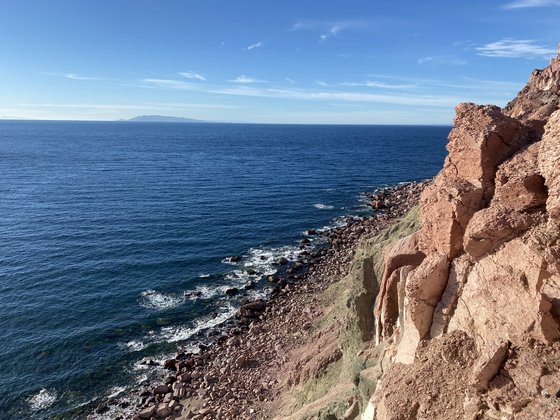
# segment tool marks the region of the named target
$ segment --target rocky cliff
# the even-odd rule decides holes
[[[454,126],[449,136],[448,153],[443,169],[420,197],[420,230],[385,248],[383,272],[375,305],[375,341],[384,348],[379,363],[383,368],[374,394],[363,411],[363,419],[399,419],[560,418],[560,110],[560,57],[556,57],[546,69],[534,71],[526,87],[503,109],[466,103],[457,106]]]

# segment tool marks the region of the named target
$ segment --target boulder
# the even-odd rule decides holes
[[[155,396],[156,395],[164,395],[170,392],[171,392],[171,388],[167,385],[162,384],[155,387],[153,392]]]
[[[156,412],[156,406],[151,406],[141,410],[138,414],[138,417],[141,419],[150,419]]]
[[[422,226],[419,236],[419,248],[425,254],[436,252],[453,258],[459,255],[463,250],[463,237],[465,229],[472,215],[483,207],[483,190],[481,186],[477,186],[458,177],[448,176],[446,172],[441,172],[436,178],[432,184],[425,188],[421,195],[420,202],[420,218]]]
[[[449,261],[446,255],[436,253],[432,253],[425,258],[421,265],[411,272],[407,278],[405,303],[406,311],[403,337],[399,344],[396,358],[397,362],[408,364],[413,363],[418,343],[428,335],[432,322],[435,307],[444,292],[447,282],[449,270]]]
[[[447,147],[448,153],[443,170],[475,185],[479,185],[485,190],[493,185],[497,167],[515,152],[532,141],[533,137],[522,123],[515,119],[504,115],[499,107],[487,105],[482,106],[469,103],[462,103],[457,106],[454,127],[450,133]]]
[[[539,152],[541,141],[530,145],[502,164],[498,169],[496,173],[495,188],[495,194],[492,200],[492,205],[499,204],[504,207],[519,212],[525,212],[532,209],[543,207],[547,199],[547,190],[544,183],[545,181],[540,172],[538,161]]]
[[[477,211],[471,219],[464,234],[464,249],[470,255],[477,258],[498,248],[502,243],[519,236],[532,227],[537,224],[539,220],[537,216],[533,214],[515,212],[510,209],[497,205]]]

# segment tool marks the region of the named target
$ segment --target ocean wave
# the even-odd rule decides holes
[[[197,320],[192,327],[183,326],[173,327],[166,327],[162,328],[158,338],[170,343],[188,340],[190,338],[200,332],[207,329],[213,328],[223,323],[232,317],[236,312],[236,308],[231,305],[230,304],[215,317],[208,317]]]
[[[107,398],[114,398],[120,395],[126,391],[126,388],[121,386],[115,386],[110,389],[109,390],[109,394]]]
[[[147,346],[148,345],[143,342],[138,340],[131,340],[130,342],[124,343],[119,344],[120,347],[124,348],[129,351],[134,352],[140,351],[146,348]]]
[[[319,203],[318,204],[314,204],[313,206],[318,209],[323,210],[329,210],[334,209],[334,206],[330,205],[327,205]]]
[[[220,286],[216,285],[211,286],[201,285],[203,286],[198,286],[193,290],[188,290],[183,292],[184,299],[198,300],[199,299],[209,299],[214,297],[223,295],[227,289],[231,287],[231,286],[224,285]]]
[[[202,278],[206,278],[210,277],[210,274],[199,274],[199,276],[197,277]]]
[[[163,293],[152,290],[146,290],[141,293],[138,299],[140,306],[149,309],[154,309],[159,310],[172,308],[178,306],[184,302],[184,298],[182,295],[168,294]]]
[[[57,398],[57,393],[53,390],[41,389],[38,393],[29,398],[28,402],[32,411],[39,411],[47,408],[54,404]]]

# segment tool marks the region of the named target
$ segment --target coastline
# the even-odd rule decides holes
[[[301,369],[293,355],[298,352],[305,361],[305,352],[309,351],[314,331],[329,307],[319,303],[329,286],[339,283],[347,274],[361,239],[375,235],[395,222],[417,204],[420,192],[430,181],[412,182],[382,189],[374,194],[367,194],[373,208],[377,210],[373,216],[347,219],[347,224],[324,232],[308,231],[308,236],[323,235],[327,246],[303,253],[300,260],[287,267],[283,276],[270,276],[267,280],[275,285],[268,299],[243,303],[237,315],[237,325],[218,338],[214,344],[195,354],[177,352],[177,356],[164,362],[169,374],[163,383],[146,385],[132,391],[130,396],[141,402],[133,410],[136,419],[165,418],[193,419],[210,418],[268,418],[278,415],[292,385],[303,380],[292,373]],[[337,359],[343,356],[334,348],[324,352],[328,357]],[[100,405],[95,412],[102,414],[112,411],[108,405]],[[321,362],[316,366],[311,366],[311,370],[322,369]],[[304,239],[301,246],[304,250],[308,242]],[[291,274],[295,268],[299,270],[297,275]]]

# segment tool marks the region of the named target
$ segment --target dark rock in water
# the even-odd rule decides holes
[[[239,310],[239,315],[244,318],[257,318],[260,314],[266,307],[266,303],[261,300],[255,300],[257,301],[250,302],[242,305]]]
[[[250,268],[251,269],[249,269],[246,271],[248,275],[255,275],[258,273],[255,270]]]
[[[318,234],[317,230],[313,229],[311,229],[306,231],[306,234],[311,236],[316,235]]]
[[[261,255],[260,258],[260,260],[265,260],[268,258],[265,256]]]
[[[198,349],[199,348],[201,352],[203,352],[207,350],[208,350],[209,346],[203,343],[199,343],[198,345]]]
[[[168,370],[176,370],[176,359],[168,359],[164,361],[164,368]]]
[[[244,288],[246,290],[251,290],[255,288],[256,287],[256,283],[252,281],[251,281],[245,285]]]
[[[140,363],[148,366],[158,366],[159,364],[158,362],[152,359],[148,358],[144,358]]]
[[[153,390],[154,395],[164,395],[170,392],[171,390],[169,386],[164,384],[163,384],[155,387],[154,392]]]
[[[285,279],[281,279],[278,283],[281,288],[282,288],[286,287],[287,283]]]
[[[299,242],[302,244],[308,244],[312,241],[308,240],[310,239],[304,238]]]
[[[230,288],[225,291],[225,294],[228,296],[234,296],[238,294],[239,293],[239,289],[234,287],[235,288]]]
[[[246,304],[242,306],[245,308],[253,310],[257,310],[261,311],[265,309],[266,307],[266,303],[262,300],[259,299],[259,300],[254,301]]]
[[[97,407],[95,411],[98,414],[103,414],[109,411],[111,409],[106,405],[101,405]]]
[[[235,256],[231,256],[228,258],[228,262],[235,263],[240,262],[242,259],[242,257],[238,255],[233,255]]]
[[[288,262],[289,262],[287,258],[283,257],[282,257],[280,258],[279,258],[277,262],[279,263],[277,264],[284,265],[288,264]]]

